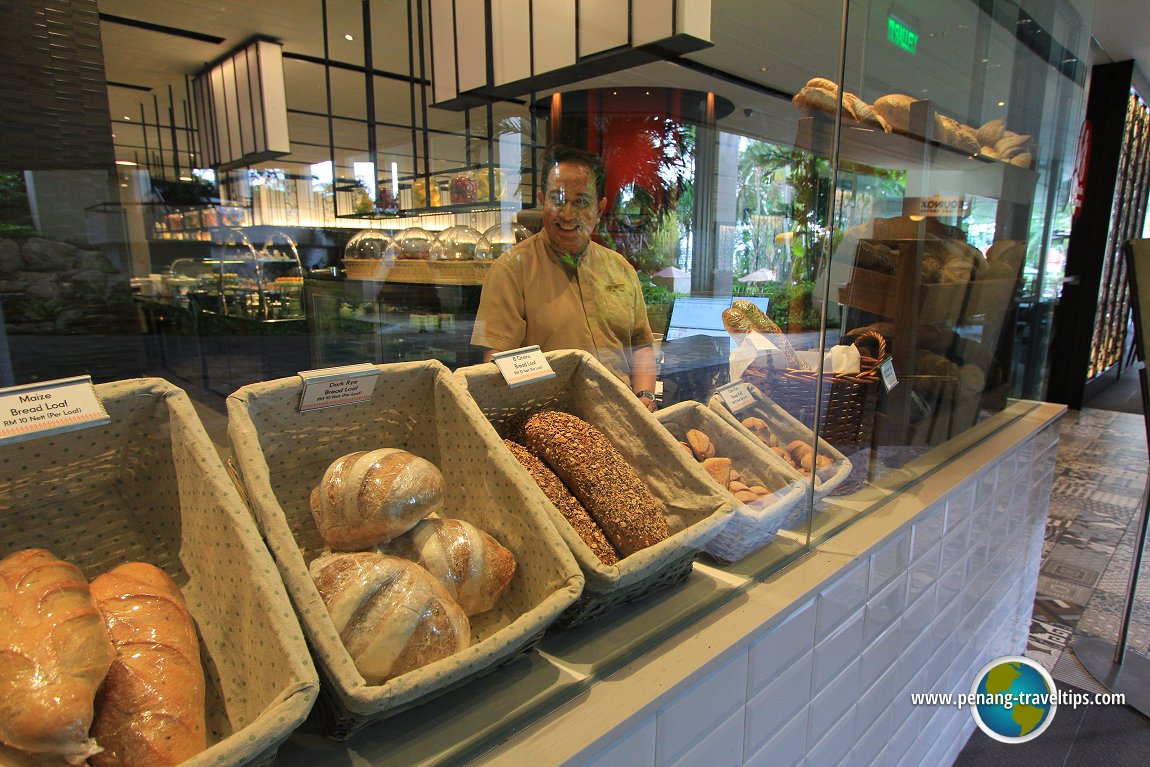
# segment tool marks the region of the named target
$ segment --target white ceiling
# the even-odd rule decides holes
[[[737,105],[722,127],[748,135],[793,142],[798,112],[767,90],[795,93],[812,75],[833,76],[838,72],[841,2],[831,0],[712,0],[712,47],[689,56],[695,62],[739,77],[753,86],[745,87],[666,63],[653,64],[577,85],[666,85],[715,91]],[[1011,31],[993,26],[984,49],[977,46],[978,4],[969,0],[934,1],[921,15],[899,8],[922,8],[921,2],[895,1],[861,3],[851,17],[845,66],[847,87],[869,101],[893,91],[931,99],[946,113],[973,124],[1007,114],[1017,46]],[[98,0],[101,13],[218,36],[225,41],[214,44],[106,22],[101,24],[107,80],[152,88],[151,92],[113,87],[108,96],[118,145],[141,145],[143,140],[138,124],[142,105],[146,121],[153,122],[158,101],[161,124],[167,120],[169,86],[175,94],[176,123],[182,123],[184,83],[205,64],[257,33],[283,40],[285,52],[321,58],[324,53],[319,0],[167,0]],[[1137,55],[1148,72],[1150,34],[1144,25],[1146,0],[1096,0],[1095,35],[1112,60]],[[407,0],[373,0],[373,66],[378,70],[407,72]],[[362,5],[358,0],[328,0],[330,57],[351,64],[363,63]],[[287,59],[286,65],[289,107],[326,114],[323,68]],[[293,117],[293,152],[305,163],[325,159],[327,138],[327,120],[322,117]],[[365,118],[363,75],[333,69],[333,113]],[[407,85],[386,80],[377,91],[377,119],[408,125],[412,119]],[[886,17],[894,11],[920,34],[918,52],[912,57],[885,42]],[[336,122],[336,145],[363,145],[363,124]],[[380,146],[410,149],[410,130],[381,130]],[[431,127],[461,129],[463,119],[456,113],[431,110]],[[1056,35],[1082,35],[1072,14],[1051,22]],[[980,68],[979,57],[986,57],[986,83],[976,93],[971,74]],[[522,112],[522,107],[499,106],[501,113]],[[1090,0],[1073,0],[1078,8]]]
[[[1146,0],[1095,0],[1095,13],[1092,27],[1094,36],[1101,48],[1106,60],[1113,62],[1133,59],[1143,79],[1150,80],[1150,8]]]

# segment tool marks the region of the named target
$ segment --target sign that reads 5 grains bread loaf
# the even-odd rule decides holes
[[[556,374],[545,357],[538,345],[496,353],[492,359],[511,388],[534,382],[555,378]]]
[[[89,375],[0,389],[0,444],[7,444],[107,423],[111,421],[99,399]]]

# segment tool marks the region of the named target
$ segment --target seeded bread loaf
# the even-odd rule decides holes
[[[544,459],[604,531],[617,550],[625,557],[666,539],[669,535],[663,504],[652,493],[605,436],[590,424],[573,415],[557,411],[543,411],[532,416],[522,425],[526,446]]]
[[[543,463],[541,459],[519,443],[505,438],[504,442],[513,455],[528,472],[543,492],[577,534],[598,558],[606,565],[612,565],[618,562],[619,557],[602,530],[579,501],[572,494],[555,473]]]

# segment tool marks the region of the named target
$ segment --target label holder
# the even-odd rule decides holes
[[[493,354],[491,361],[495,363],[510,388],[555,378],[556,374],[552,368],[538,345],[535,345]]]
[[[743,381],[736,381],[718,388],[716,392],[722,399],[728,410],[734,414],[742,411],[755,404],[755,399],[750,389],[750,385]]]
[[[380,372],[376,366],[369,364],[361,364],[315,370],[303,371],[299,373],[302,383],[299,412],[304,412],[366,402],[370,401]]]
[[[0,389],[0,445],[16,443],[110,423],[111,419],[100,400],[90,374]]]

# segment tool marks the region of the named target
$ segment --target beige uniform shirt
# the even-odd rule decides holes
[[[543,351],[580,348],[592,354],[622,380],[629,383],[631,349],[653,343],[637,272],[621,255],[592,241],[575,269],[563,262],[548,249],[543,232],[526,239],[495,260],[485,281],[472,336],[472,344],[500,351],[538,344]]]

